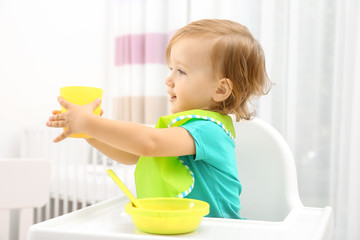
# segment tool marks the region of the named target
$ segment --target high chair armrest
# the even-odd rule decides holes
[[[292,209],[288,216],[284,219],[284,223],[287,227],[289,234],[293,231],[297,231],[295,236],[298,236],[298,239],[309,239],[309,233],[311,233],[311,240],[328,240],[333,239],[334,217],[332,207],[328,206],[323,208],[303,207],[299,207]],[[294,236],[293,234],[290,235]]]

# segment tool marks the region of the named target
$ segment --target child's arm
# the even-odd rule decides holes
[[[102,142],[120,150],[139,156],[178,156],[195,154],[195,146],[193,138],[184,128],[178,127],[174,127],[162,129],[157,129],[139,124],[128,122],[124,122],[102,118],[92,113],[95,108],[100,104],[100,100],[95,101],[87,105],[83,106],[72,104],[60,97],[58,99],[60,104],[67,109],[67,112],[51,116],[46,125],[50,127],[68,127],[59,136],[54,139],[54,142],[59,142],[73,134],[83,132]]]
[[[112,146],[124,151],[141,156],[177,156],[195,154],[195,145],[192,137],[185,128],[175,127],[158,129],[135,123],[119,121],[103,118],[94,115],[89,120],[87,130],[84,132]]]
[[[120,150],[102,142],[96,139],[92,138],[85,139],[89,144],[108,157],[123,164],[132,165],[132,164],[136,164],[139,158],[139,156],[123,151]]]
[[[105,155],[110,158],[123,164],[131,165],[132,164],[136,164],[139,158],[139,156],[126,152],[119,150],[93,138],[86,138],[85,140],[92,146]],[[61,113],[61,111],[57,110],[52,111],[53,115],[56,115]],[[103,111],[101,108],[100,116],[104,115],[103,114]]]

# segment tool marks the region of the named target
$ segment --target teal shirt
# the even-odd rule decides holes
[[[181,126],[191,134],[194,140],[196,149],[196,155],[179,156],[194,174],[195,178],[194,188],[187,197],[188,198],[203,200],[210,204],[210,212],[207,217],[229,218],[240,219],[239,211],[241,207],[239,197],[242,187],[238,178],[237,165],[235,154],[235,145],[233,141],[220,126],[212,122],[204,120],[190,120]]]

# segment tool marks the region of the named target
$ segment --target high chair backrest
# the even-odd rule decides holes
[[[13,239],[26,240],[29,227],[33,224],[33,215],[34,207],[42,207],[49,199],[50,171],[50,166],[49,162],[37,159],[31,159],[17,158],[13,159],[9,159],[0,159],[0,231],[0,239],[3,240]],[[10,230],[12,225],[10,219],[10,214],[11,210],[15,210],[19,211],[18,217],[18,221],[13,228],[18,230],[16,234],[11,234]]]
[[[299,197],[295,164],[293,156],[288,145],[284,139],[275,128],[261,119],[256,118],[252,120],[236,122],[234,124],[236,132],[236,155],[237,159],[239,176],[243,189],[240,197],[240,201],[242,208],[240,211],[240,215],[245,218],[254,220],[281,221],[287,216],[291,209],[302,205]]]

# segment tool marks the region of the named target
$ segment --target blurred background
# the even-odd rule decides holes
[[[269,94],[253,103],[259,117],[272,124],[287,140],[295,157],[297,167],[300,196],[305,206],[322,207],[329,205],[333,207],[335,216],[335,239],[360,239],[360,176],[360,24],[360,2],[356,0],[130,0],[61,0],[30,0],[0,0],[0,99],[1,103],[0,120],[0,158],[41,157],[51,160],[54,167],[49,204],[45,209],[38,209],[37,222],[102,200],[120,193],[115,190],[100,195],[101,184],[108,184],[99,174],[99,167],[105,167],[114,163],[88,148],[84,140],[70,139],[64,143],[52,144],[50,139],[60,131],[45,128],[45,124],[53,109],[60,109],[56,100],[61,86],[82,85],[104,88],[103,108],[105,117],[154,124],[158,117],[168,113],[166,88],[164,82],[167,72],[164,55],[166,44],[174,31],[192,21],[204,18],[221,18],[233,20],[247,26],[262,45],[266,56],[268,75],[275,85]],[[131,182],[133,168],[117,167],[126,171],[127,181]],[[74,178],[79,180],[79,186],[72,189],[69,184]],[[90,192],[96,188],[86,186],[90,182],[98,187],[97,193]],[[80,189],[91,189],[79,194]]]

